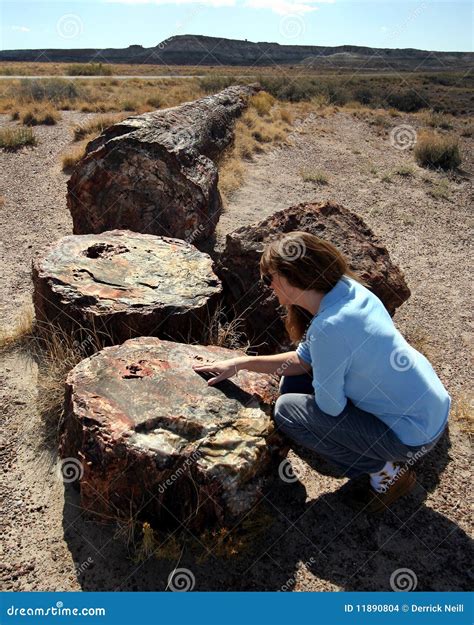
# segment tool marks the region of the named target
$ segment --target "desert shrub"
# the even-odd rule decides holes
[[[104,65],[101,63],[94,63],[90,63],[74,64],[67,67],[66,70],[66,74],[72,76],[81,76],[104,75],[108,76],[112,75],[112,69],[108,65]]]
[[[225,76],[215,75],[212,74],[199,79],[198,84],[201,89],[206,93],[215,93],[232,85],[236,83],[235,78],[229,76]]]
[[[44,125],[55,125],[60,118],[60,114],[52,106],[46,105],[48,106],[35,106],[27,108],[19,112],[18,118],[20,118],[22,123],[27,126]]]
[[[393,93],[388,96],[387,101],[389,106],[404,112],[415,112],[427,107],[429,104],[426,97],[421,97],[417,91],[413,90],[408,90],[403,92]]]
[[[419,134],[415,149],[415,157],[417,161],[421,166],[435,168],[440,168],[445,170],[457,168],[461,163],[461,157],[457,138],[453,136],[443,136],[431,131],[427,131]]]
[[[372,90],[366,87],[364,88],[356,89],[354,92],[354,99],[362,104],[366,105],[371,104],[374,100],[374,95]]]
[[[19,86],[18,93],[19,99],[26,102],[37,102],[47,100],[53,102],[60,102],[64,100],[74,100],[81,96],[78,87],[71,81],[55,78],[52,79],[36,79],[30,80],[26,79],[22,79]]]
[[[6,128],[0,129],[0,148],[7,150],[15,150],[27,145],[33,146],[37,144],[36,138],[33,132],[30,128],[23,128]]]
[[[420,119],[422,123],[433,128],[439,128],[447,130],[452,129],[452,124],[450,118],[446,115],[440,112],[433,110],[425,110],[420,113]]]
[[[269,114],[271,109],[275,102],[275,98],[268,93],[264,91],[262,91],[253,96],[250,100],[250,106],[254,107],[259,115],[263,117],[264,116]]]
[[[328,176],[323,172],[319,170],[303,169],[300,173],[304,182],[312,182],[321,185],[327,185],[329,182]]]
[[[329,98],[331,104],[338,106],[343,106],[350,100],[352,96],[350,92],[347,88],[342,87],[335,84],[329,84],[327,89]]]
[[[150,97],[146,100],[146,104],[153,107],[157,109],[163,106],[163,99],[160,95],[155,95]]]
[[[316,94],[316,89],[311,80],[304,78],[289,82],[285,77],[267,77],[263,76],[258,79],[264,90],[276,98],[282,100],[293,102],[298,102],[304,100],[310,100],[312,96]]]

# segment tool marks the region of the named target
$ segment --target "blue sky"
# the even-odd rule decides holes
[[[346,44],[393,48],[407,47],[444,51],[473,51],[473,5],[467,0],[447,2],[432,0],[411,1],[407,0],[373,0],[369,2],[346,0],[182,0],[175,2],[164,0],[99,0],[46,2],[39,0],[25,2],[0,0],[0,49],[53,48],[83,48],[126,47],[131,44],[140,44],[146,47],[154,46],[172,35],[185,34],[198,34],[255,41],[270,41],[285,44],[332,46]]]

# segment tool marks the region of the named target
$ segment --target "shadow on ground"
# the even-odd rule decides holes
[[[207,555],[204,560],[197,558],[193,549],[184,549],[180,556],[172,560],[159,560],[152,556],[140,563],[133,562],[124,543],[114,538],[114,529],[101,525],[80,511],[78,492],[66,485],[63,525],[65,537],[76,566],[79,583],[84,591],[161,591],[169,589],[168,578],[175,567],[189,569],[195,581],[194,590],[270,591],[291,590],[297,585],[299,590],[331,590],[335,587],[350,591],[390,591],[390,577],[399,569],[410,569],[418,591],[468,590],[471,584],[467,574],[472,560],[472,542],[465,532],[447,518],[431,509],[425,500],[438,484],[440,475],[449,462],[450,434],[446,433],[435,449],[417,464],[419,484],[414,492],[380,516],[372,517],[350,506],[349,501],[361,484],[346,481],[332,492],[327,492],[312,500],[306,502],[306,489],[299,481],[288,485],[277,478],[271,484],[265,497],[252,514],[271,519],[249,548],[238,556],[223,558],[202,550]],[[330,475],[332,471],[316,457],[305,454],[305,459],[319,472],[310,472],[316,481],[321,474]]]

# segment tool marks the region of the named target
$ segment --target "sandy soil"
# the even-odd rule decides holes
[[[300,480],[290,485],[276,479],[255,513],[264,522],[264,529],[240,556],[225,560],[190,536],[197,548],[185,548],[179,559],[132,561],[124,544],[114,538],[114,530],[101,526],[81,513],[77,493],[59,480],[55,453],[42,438],[42,417],[36,409],[37,366],[33,360],[16,352],[0,356],[1,408],[4,435],[0,444],[3,472],[1,489],[3,550],[1,581],[3,590],[164,590],[174,566],[189,568],[195,578],[195,590],[390,590],[390,576],[400,568],[411,568],[417,580],[417,590],[466,590],[473,584],[467,574],[472,557],[467,496],[472,478],[468,439],[452,418],[449,433],[419,465],[417,491],[377,519],[356,512],[347,504],[348,482],[335,477],[318,459],[307,454],[289,452]],[[309,118],[294,134],[293,145],[259,156],[249,166],[246,184],[232,198],[218,226],[218,245],[222,245],[225,233],[299,202],[332,199],[361,214],[387,247],[393,260],[403,269],[413,297],[394,315],[397,326],[416,345],[422,345],[453,398],[472,397],[469,376],[472,321],[469,315],[470,276],[468,260],[472,161],[467,160],[473,140],[462,138],[465,173],[449,180],[449,199],[435,199],[428,194],[443,175],[414,167],[414,177],[392,176],[392,182],[382,182],[382,176],[413,160],[412,152],[395,150],[388,141],[388,133],[342,111],[330,116]],[[72,230],[65,200],[67,176],[60,171],[60,157],[72,143],[71,127],[87,115],[66,112],[57,127],[38,128],[39,146],[12,154],[0,153],[0,194],[6,197],[0,216],[0,250],[2,262],[0,285],[2,325],[11,326],[22,308],[31,305],[30,264],[35,250]],[[328,186],[302,182],[301,167],[323,170],[329,177]],[[418,128],[415,117],[394,118],[393,125],[408,123]],[[3,115],[1,125],[12,125]]]

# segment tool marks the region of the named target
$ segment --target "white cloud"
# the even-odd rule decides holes
[[[268,9],[280,15],[299,15],[318,10],[318,7],[316,6],[317,0],[245,0],[244,7],[259,9]]]
[[[135,4],[135,5],[142,4],[164,5],[169,4],[177,5],[192,4],[200,4],[214,7],[227,6],[236,6],[236,0],[105,0],[106,3]]]
[[[215,7],[243,6],[247,8],[262,9],[268,9],[280,15],[289,15],[302,14],[319,9],[316,5],[324,3],[327,4],[334,4],[337,0],[241,0],[240,2],[237,0],[104,0],[105,2],[110,3],[132,4],[136,5],[141,4],[149,4],[162,5],[171,4],[175,5],[192,4],[198,4]]]
[[[29,32],[32,30],[28,27],[24,26],[19,26],[13,25],[15,26],[11,26],[11,30],[19,32]]]

